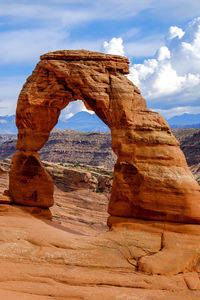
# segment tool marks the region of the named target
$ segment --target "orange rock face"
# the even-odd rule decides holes
[[[56,124],[61,110],[71,102],[80,99],[85,103],[86,107],[94,111],[111,129],[112,139],[112,147],[118,158],[115,168],[113,185],[109,207],[109,213],[113,216],[135,217],[139,218],[200,223],[200,188],[189,170],[184,156],[166,121],[158,113],[148,110],[138,88],[123,75],[128,73],[128,60],[124,57],[80,50],[81,51],[57,51],[43,55],[32,74],[27,80],[20,94],[17,107],[16,120],[18,131],[17,149],[21,152],[14,157],[10,177],[10,194],[16,203],[21,203],[25,205],[48,206],[52,205],[53,184],[42,168],[36,153],[47,141],[50,132]],[[34,168],[34,176],[29,176],[28,162],[34,158],[41,167],[36,168],[30,167],[30,174]],[[24,170],[24,159],[26,155],[26,173]],[[19,157],[23,157],[22,164]],[[41,178],[41,184],[37,183]],[[23,199],[21,197],[23,189]],[[27,180],[27,184],[23,183]]]
[[[39,157],[37,153],[23,152],[17,152],[12,159],[12,163],[10,173],[9,194],[14,195],[14,200],[16,203],[23,204],[30,206],[48,207],[53,205],[53,181],[51,177],[44,168],[41,163]]]
[[[64,191],[55,186],[55,205],[49,209],[26,207],[15,205],[0,204],[0,300],[70,300],[74,299],[93,300],[200,300],[200,224],[181,224],[170,222],[143,220],[131,218],[109,217],[108,224],[112,229],[107,231],[106,222],[108,216],[106,212],[107,198],[104,193],[95,193],[88,189]],[[0,195],[7,186],[7,174],[3,172],[0,176]]]

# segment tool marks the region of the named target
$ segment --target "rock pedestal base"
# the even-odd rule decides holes
[[[49,207],[53,205],[53,192],[54,188],[53,181],[51,177],[47,172],[42,165],[38,154],[33,152],[24,152],[20,151],[15,154],[12,159],[12,163],[10,172],[9,177],[10,178],[9,185],[9,194],[12,198],[15,203],[30,206]]]

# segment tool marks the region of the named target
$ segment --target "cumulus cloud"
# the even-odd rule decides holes
[[[152,13],[156,13],[156,19],[162,18],[162,12],[165,13],[165,18],[172,15],[172,11],[177,17],[177,12],[184,10],[183,19],[185,18],[185,12],[187,12],[187,19],[189,13],[193,16],[200,8],[200,2],[196,0],[170,0],[166,1],[148,0],[141,1],[133,0],[101,0],[94,1],[88,0],[55,0],[31,1],[18,0],[17,5],[15,0],[9,0],[5,1],[0,1],[0,15],[10,28],[0,35],[1,44],[0,55],[3,63],[7,63],[17,61],[27,61],[34,58],[37,59],[39,55],[43,52],[66,48],[70,49],[78,44],[79,48],[85,48],[90,49],[91,44],[93,44],[92,50],[101,51],[97,40],[96,47],[94,41],[85,41],[77,43],[73,38],[69,39],[70,30],[78,25],[89,24],[89,22],[113,20],[117,21],[124,19],[131,18],[149,9]],[[153,55],[155,48],[160,46],[160,37],[156,36],[150,36],[150,39],[141,37],[139,41],[130,42],[126,44],[126,55],[134,57]],[[111,41],[106,44],[107,51],[115,50],[118,46],[117,54],[123,55],[123,44],[120,45],[120,40],[116,38],[111,48]],[[180,28],[173,26],[171,30],[171,35],[177,35],[180,37],[182,33]],[[13,26],[20,29],[18,30],[12,30]],[[166,10],[170,10],[171,14],[166,14]],[[136,29],[132,29],[134,33]]]
[[[131,80],[140,88],[144,96],[147,100],[149,106],[155,109],[159,107],[165,114],[167,109],[171,109],[177,107],[183,107],[183,113],[191,106],[196,107],[196,110],[192,108],[188,110],[198,113],[200,112],[199,102],[200,104],[200,18],[196,18],[188,23],[184,30],[175,26],[170,27],[169,31],[166,38],[166,45],[159,48],[153,59],[147,59],[141,64],[134,64],[130,69],[130,73],[128,77]],[[176,112],[176,110],[170,110],[172,111]]]
[[[178,37],[179,39],[183,37],[184,33],[184,31],[180,28],[176,26],[171,26],[168,33],[168,37],[166,37],[170,40],[175,38]]]
[[[126,56],[133,59],[137,58],[152,57],[155,53],[157,49],[163,45],[163,35],[159,34],[153,34],[151,35],[149,34],[139,38],[133,38],[124,44],[124,51]],[[126,35],[123,34],[124,39],[126,39]]]
[[[122,38],[118,37],[120,38],[113,37],[115,38],[112,38],[109,42],[105,41],[104,44],[105,53],[109,54],[113,54],[120,55],[124,56],[124,51],[123,42]]]
[[[102,50],[103,39],[95,39],[83,40],[84,37],[75,39],[71,30],[80,26],[87,26],[97,21],[102,23],[113,20],[118,23],[132,18],[149,10],[156,20],[160,20],[164,17],[167,22],[170,20],[174,22],[178,18],[182,22],[190,17],[193,18],[200,9],[200,1],[194,0],[170,0],[166,1],[148,0],[136,1],[138,0],[99,0],[95,1],[87,0],[32,0],[28,1],[20,0],[9,0],[5,1],[0,1],[0,14],[1,18],[0,27],[0,38],[1,42],[0,55],[0,62],[1,66],[18,64],[19,68],[21,63],[31,66],[38,60],[40,54],[49,51],[61,49],[78,49],[83,48],[98,51]],[[149,90],[151,103],[151,107],[159,107],[160,96],[164,104],[171,106],[174,101],[173,95],[177,94],[177,99],[181,99],[183,95],[183,87],[185,92],[183,99],[184,105],[188,105],[189,100],[197,101],[196,94],[196,87],[199,81],[199,40],[198,36],[194,36],[198,31],[198,23],[192,23],[184,30],[175,26],[171,27],[167,37],[165,46],[159,50],[154,58],[143,63],[143,71],[138,69],[133,75],[134,79],[140,84],[142,89],[145,81],[150,83],[146,90],[142,93],[146,95]],[[123,49],[123,43],[119,37],[105,43],[105,49],[107,53],[111,53],[124,55],[124,49],[128,57],[148,57],[153,55],[163,42],[162,35],[144,37],[140,34],[140,39],[136,38],[128,41]],[[0,104],[1,112],[9,113],[14,112],[17,96],[17,92],[22,86],[21,81],[14,82],[12,77],[11,79],[13,90],[13,95],[10,89],[10,85],[4,85],[8,92],[1,94]],[[173,93],[170,94],[168,90],[163,84],[166,79],[166,74],[174,79],[168,80],[168,85],[173,85]],[[126,39],[131,37],[139,30],[134,28],[122,38]],[[6,89],[0,85],[0,92]],[[160,77],[155,75],[158,69]],[[181,56],[184,62],[179,63]],[[157,88],[162,85],[160,92]],[[14,87],[20,84],[20,88]],[[195,88],[190,88],[192,84]]]

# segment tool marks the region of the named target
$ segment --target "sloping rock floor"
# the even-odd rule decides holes
[[[200,299],[200,236],[199,225],[170,223],[110,217],[108,223],[112,228],[108,230],[106,209],[108,201],[108,194],[98,193],[82,188],[76,190],[64,191],[55,186],[55,204],[50,210],[5,204],[0,204],[0,299],[4,300],[41,300],[82,299],[89,300],[94,299],[115,300],[195,300]],[[3,192],[8,186],[8,172],[0,172],[0,199]]]

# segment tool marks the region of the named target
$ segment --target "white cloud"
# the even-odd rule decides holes
[[[7,20],[7,24],[17,26],[18,24],[22,30],[8,30],[0,35],[1,47],[0,52],[1,62],[5,63],[14,62],[23,62],[32,59],[36,60],[40,54],[49,51],[60,49],[72,49],[74,43],[74,49],[77,44],[81,48],[89,49],[90,45],[93,44],[92,50],[100,51],[99,43],[94,41],[75,41],[69,38],[69,33],[72,28],[78,25],[81,26],[89,22],[99,21],[127,19],[136,16],[144,10],[151,9],[151,12],[158,12],[157,17],[159,20],[159,13],[165,12],[167,8],[172,11],[182,9],[181,1],[187,6],[187,12],[191,11],[196,13],[198,6],[200,9],[200,2],[197,6],[196,0],[177,0],[178,4],[171,0],[158,2],[157,0],[106,0],[108,1],[100,0],[95,1],[89,0],[46,0],[42,1],[34,0],[27,1],[19,0],[17,4],[14,0],[4,0],[0,2],[0,16]],[[127,43],[125,49],[126,54],[130,57],[142,57],[154,55],[155,51],[161,44],[162,37],[156,36],[150,36],[136,41]],[[138,32],[139,28],[134,29],[127,34],[132,35]],[[180,29],[174,26],[174,30],[179,35],[181,34]],[[123,48],[118,52],[123,54]],[[99,44],[96,48],[94,44]]]
[[[0,115],[10,115],[15,114],[16,107],[17,103],[18,96],[22,87],[23,84],[25,80],[26,79],[22,76],[14,76],[12,77],[0,77]]]
[[[163,109],[155,108],[155,112],[156,111],[162,115],[167,119],[172,118],[170,117],[181,115],[185,113],[190,114],[200,114],[200,106],[185,106],[181,107],[175,107],[168,109]]]
[[[44,25],[49,27],[50,23],[54,26],[68,26],[68,28],[81,23],[90,21],[94,19],[96,15],[93,6],[89,8],[81,6],[80,8],[77,7],[75,8],[71,5],[68,6],[58,5],[52,3],[48,3],[38,4],[33,1],[29,1],[29,3],[24,3],[24,1],[20,1],[16,5],[16,1],[8,1],[8,3],[0,3],[0,16],[5,17],[9,19],[10,24],[22,24],[28,21],[30,25],[40,26],[40,27]],[[90,12],[93,11],[93,14]]]
[[[182,38],[185,32],[180,28],[176,26],[171,26],[169,30],[168,37],[169,40],[173,39],[177,37],[180,39]]]
[[[50,22],[55,25],[59,23],[71,27],[77,24],[83,25],[84,22],[99,20],[115,20],[131,18],[138,15],[144,11],[150,11],[154,18],[163,20],[163,15],[166,22],[168,20],[174,21],[178,19],[184,21],[190,18],[194,18],[200,10],[200,1],[196,0],[170,0],[166,1],[148,0],[100,0],[42,0],[44,1],[32,0],[27,1],[21,0],[9,0],[0,0],[0,16],[8,18],[12,18],[13,22],[23,23],[26,19],[30,22],[35,22],[35,24],[47,24]]]
[[[158,35],[153,34],[155,35],[150,35],[136,39],[138,40],[134,39],[133,41],[126,42],[124,45],[124,49],[126,56],[133,58],[150,57],[148,56],[152,57],[154,55],[158,48],[162,46],[163,44],[163,35],[157,34]]]
[[[84,105],[83,101],[79,100],[77,100],[73,102],[70,102],[66,108],[61,111],[60,119],[63,120],[63,121],[68,119],[77,113],[81,111],[85,111],[91,114],[94,114],[94,112],[86,109],[85,105]]]
[[[170,63],[163,63],[163,60],[159,60],[159,57],[157,61],[162,62],[159,66],[157,70],[157,72],[154,77],[154,81],[150,84],[152,84],[151,90],[147,91],[147,94],[148,98],[156,98],[164,96],[168,96],[166,95],[171,94],[181,91],[183,82],[184,82],[185,78],[180,76],[177,76],[176,70],[172,68]]]
[[[106,53],[109,54],[113,54],[120,55],[124,56],[124,51],[123,42],[122,38],[114,38],[116,37],[112,38],[109,42],[105,41],[104,44],[104,48]]]
[[[170,0],[166,1],[148,0],[98,0],[94,1],[90,0],[32,0],[28,1],[18,0],[16,5],[16,0],[1,0],[0,5],[0,13],[2,28],[9,24],[6,32],[0,31],[0,64],[22,64],[37,62],[40,54],[60,49],[79,49],[83,48],[96,51],[101,51],[103,42],[101,39],[92,40],[74,39],[70,34],[70,30],[74,27],[87,25],[91,22],[112,20],[121,21],[137,16],[144,11],[148,11],[155,16],[156,21],[165,18],[165,22],[170,19],[174,21],[178,18],[182,21],[195,16],[200,9],[200,1],[194,0]],[[126,43],[123,50],[123,45],[118,38],[111,48],[111,41],[107,43],[107,51],[117,51],[117,54],[124,55],[124,51],[128,57],[152,57],[158,48],[160,49],[154,59],[146,60],[141,66],[136,65],[132,78],[144,89],[143,93],[150,96],[151,105],[157,108],[161,98],[163,107],[170,107],[175,103],[179,105],[198,104],[197,96],[199,81],[199,72],[200,66],[198,22],[194,21],[184,30],[175,26],[171,27],[165,46],[161,49],[163,45],[163,35],[153,35],[143,38],[140,31],[140,39],[136,38],[131,42]],[[23,82],[17,78],[11,77],[10,84],[0,85],[0,112],[13,113],[15,109],[17,96]],[[132,37],[139,32],[139,28],[133,28],[122,37],[127,38]],[[145,88],[143,82],[147,83]],[[177,97],[174,102],[174,95]],[[13,92],[9,87],[12,86]],[[165,85],[166,79],[168,83]]]
[[[166,1],[148,0],[99,0],[45,0],[41,1],[37,0],[31,0],[27,1],[21,0],[15,1],[17,0],[0,0],[0,16],[12,19],[12,22],[21,24],[28,20],[36,25],[47,24],[50,22],[54,25],[61,24],[70,28],[75,25],[80,24],[82,25],[86,22],[102,20],[119,20],[131,18],[137,16],[144,11],[145,12],[149,12],[155,19],[163,21],[163,16],[166,23],[169,19],[173,22],[178,19],[184,21],[189,19],[187,18],[194,18],[200,10],[200,1],[196,0],[170,0]]]
[[[176,0],[160,1],[154,0],[152,1],[150,0],[146,2],[151,2],[151,8],[155,18],[159,18],[165,21],[167,20],[173,22],[187,21],[197,16],[199,11],[200,11],[200,1],[196,0]]]
[[[143,95],[147,100],[149,106],[153,108],[159,108],[164,110],[176,107],[183,107],[198,106],[200,102],[200,18],[196,18],[186,26],[184,31],[180,28],[174,26],[169,29],[166,41],[166,45],[159,48],[154,58],[152,59],[147,59],[141,64],[135,64],[130,69],[129,79],[133,81],[140,88]]]
[[[165,46],[161,46],[163,47],[160,47],[157,53],[157,57],[158,61],[163,61],[167,59],[171,59],[169,58],[171,57],[169,49]]]
[[[117,37],[112,38],[109,42],[105,41],[104,44],[104,52],[108,54],[114,54],[119,55],[136,58],[137,57],[153,56],[158,48],[159,47],[160,47],[163,42],[163,36],[159,35],[153,35],[149,36],[133,42],[126,42],[124,45],[122,37],[116,38]],[[134,28],[133,32],[138,32]],[[122,35],[126,37],[126,34]]]
[[[35,63],[39,60],[39,56],[44,53],[53,51],[61,49],[88,49],[96,51],[100,51],[103,42],[102,40],[86,41],[88,40],[77,41],[73,41],[70,39],[68,31],[57,28],[49,28],[45,29],[28,29],[18,30],[6,32],[0,32],[0,39],[1,43],[0,52],[0,64],[23,63]]]
[[[7,120],[1,119],[0,122],[2,124],[6,124],[7,122]]]
[[[63,38],[63,34],[55,29],[50,30],[48,29],[26,29],[18,30],[0,33],[1,46],[0,49],[0,63],[3,64],[25,62],[29,61],[33,62],[34,61],[39,60],[39,56],[45,52],[47,52],[58,49],[64,44]],[[64,34],[67,36],[67,33]]]
[[[103,9],[104,13],[104,16],[109,16],[111,19],[116,18],[120,19],[121,18],[126,18],[135,16],[144,11],[148,12],[156,19],[164,20],[165,22],[170,20],[172,22],[179,20],[180,21],[186,21],[193,18],[197,16],[197,14],[200,10],[200,0],[170,0],[166,1],[150,0],[106,0],[108,1],[102,0],[97,0],[94,2],[98,4],[99,12]]]

